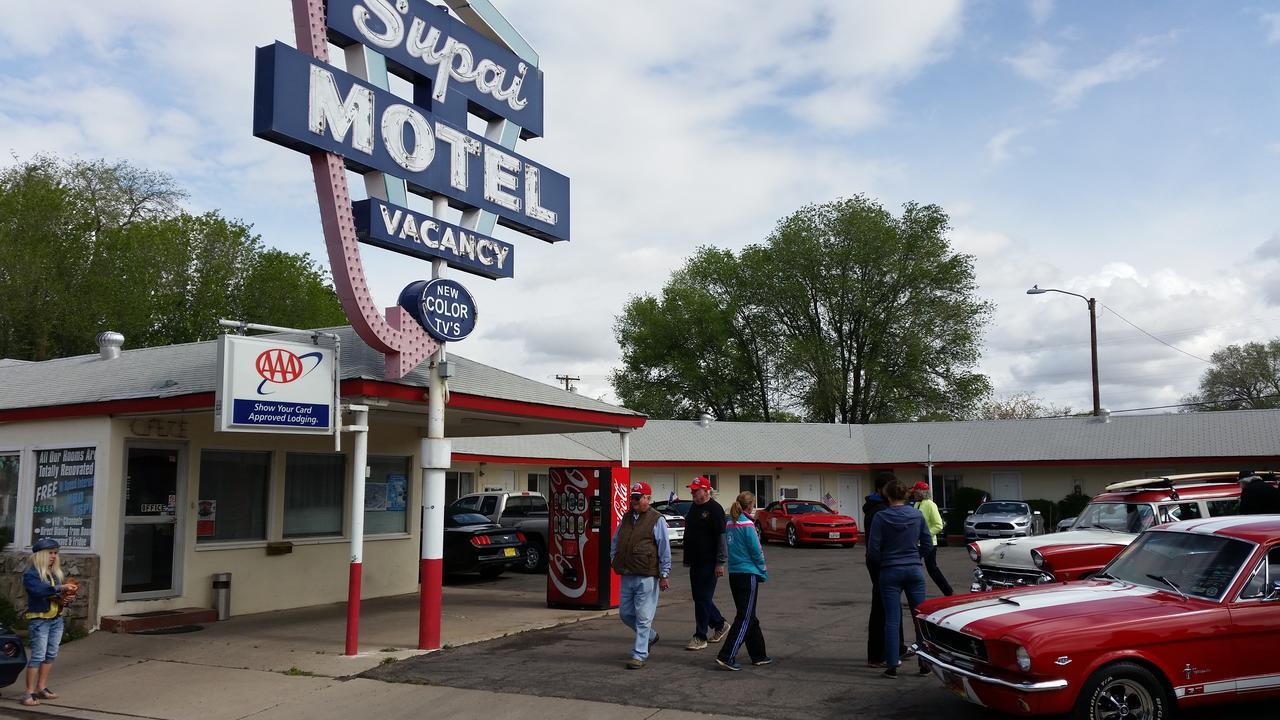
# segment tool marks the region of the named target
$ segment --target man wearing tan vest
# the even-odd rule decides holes
[[[651,508],[652,490],[648,483],[638,481],[631,484],[628,512],[624,515],[612,540],[611,549],[612,569],[621,576],[619,607],[620,618],[626,626],[635,631],[636,637],[631,657],[626,664],[627,669],[639,669],[644,667],[651,645],[659,641],[658,633],[652,629],[660,592],[669,589],[668,578],[671,567],[671,557],[667,524],[662,514]]]

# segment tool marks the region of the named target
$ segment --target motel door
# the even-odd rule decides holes
[[[134,599],[168,597],[180,594],[180,552],[177,544],[181,538],[179,511],[183,507],[182,470],[185,454],[179,447],[143,447],[133,446],[128,448],[124,492],[119,595],[120,599]]]

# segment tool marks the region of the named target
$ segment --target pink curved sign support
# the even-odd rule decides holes
[[[310,156],[329,261],[336,289],[347,317],[360,337],[372,347],[384,354],[384,378],[390,380],[404,377],[437,350],[440,345],[404,310],[398,306],[388,308],[384,318],[370,294],[362,264],[343,159],[335,153],[317,152]],[[322,62],[328,62],[328,49],[323,0],[292,0],[297,48]]]

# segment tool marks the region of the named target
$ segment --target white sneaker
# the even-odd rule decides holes
[[[694,636],[688,643],[686,646],[686,650],[695,651],[704,649],[708,647],[708,641]]]
[[[730,628],[727,622],[721,629],[717,630],[713,628],[709,630],[709,634],[708,641],[712,643],[717,643],[723,640]]]

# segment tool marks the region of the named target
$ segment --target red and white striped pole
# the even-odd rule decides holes
[[[445,473],[451,463],[451,444],[444,438],[446,381],[440,374],[439,364],[445,361],[445,348],[442,342],[429,366],[427,438],[422,441],[423,490],[422,495],[422,530],[420,564],[420,584],[419,649],[433,650],[441,647]],[[442,260],[436,259],[432,261],[432,279],[442,277],[445,265]],[[435,198],[434,206],[435,215],[440,218],[448,207],[444,198]]]
[[[361,405],[353,405],[348,408],[354,413],[354,424],[342,429],[355,433],[352,462],[351,535],[346,637],[344,654],[348,656],[356,655],[358,651],[364,524],[364,504],[367,467],[368,407]]]

